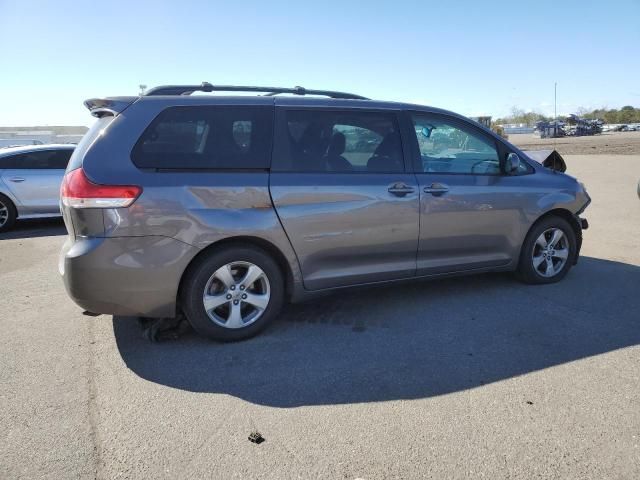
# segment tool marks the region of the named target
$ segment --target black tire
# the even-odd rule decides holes
[[[575,262],[575,258],[577,253],[577,245],[575,232],[571,226],[565,219],[555,216],[550,216],[538,221],[530,230],[526,237],[522,247],[518,268],[515,275],[526,284],[548,284],[557,282],[563,279],[567,274]],[[567,239],[566,246],[569,251],[565,262],[561,269],[555,274],[549,277],[543,275],[540,270],[536,269],[533,262],[534,248],[541,248],[535,247],[536,241],[544,232],[554,228],[560,229]]]
[[[190,266],[182,282],[180,296],[182,309],[189,322],[198,333],[211,339],[221,341],[236,341],[249,338],[261,332],[279,313],[283,305],[285,289],[283,273],[272,257],[262,250],[251,245],[239,245],[231,247],[225,247],[196,260],[197,263]],[[209,281],[218,269],[228,264],[247,262],[259,267],[266,275],[270,292],[270,296],[267,306],[256,320],[244,327],[231,329],[218,324],[207,314],[203,301],[203,296]]]
[[[0,211],[4,212],[6,208],[6,217],[0,213],[0,233],[5,232],[11,229],[15,223],[17,216],[17,211],[14,204],[9,198],[2,194],[0,194]]]

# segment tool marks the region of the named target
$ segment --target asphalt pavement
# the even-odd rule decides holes
[[[286,479],[477,478],[640,479],[640,201],[636,194],[640,163],[638,155],[565,156],[570,172],[585,183],[594,201],[585,214],[592,226],[584,234],[583,257],[562,283],[546,286],[524,286],[505,273],[347,291],[285,309],[280,319],[260,337],[236,344],[215,344],[190,333],[175,341],[153,344],[144,339],[135,319],[108,316],[88,317],[68,299],[57,273],[57,257],[66,231],[58,220],[20,222],[16,230],[0,238],[0,479],[71,478],[263,478]],[[259,445],[247,439],[255,430],[265,438]]]

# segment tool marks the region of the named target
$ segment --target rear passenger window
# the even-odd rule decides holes
[[[252,121],[235,121],[233,124],[233,137],[235,142],[239,149],[243,152],[248,152],[251,147],[251,139]]]
[[[140,168],[170,169],[269,169],[271,151],[272,123],[272,108],[260,106],[198,106],[196,107],[171,107],[163,111],[147,128],[133,149],[132,156],[133,163]]]
[[[334,172],[391,173],[404,171],[403,157],[399,132],[394,114],[371,112],[312,110],[286,110],[284,114],[284,133],[280,133],[277,152],[272,170],[296,172]]]
[[[22,169],[66,169],[72,150],[54,150],[30,152],[16,155],[4,158],[4,162],[0,162],[6,165],[1,168]]]
[[[51,155],[48,162],[49,168],[56,169],[66,169],[73,150],[58,150]]]

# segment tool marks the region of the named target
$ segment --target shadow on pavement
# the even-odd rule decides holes
[[[0,240],[14,239],[33,238],[51,236],[67,235],[67,232],[62,217],[56,217],[54,218],[33,219],[17,220],[12,229],[6,232],[0,234]]]
[[[354,291],[344,291],[319,300],[287,307],[278,321],[262,335],[248,341],[232,344],[219,344],[204,340],[192,334],[173,342],[153,344],[143,340],[135,319],[114,317],[114,330],[119,350],[128,367],[142,378],[175,388],[191,391],[229,394],[257,404],[279,407],[367,402],[430,397],[471,388],[640,343],[640,267],[583,256],[578,266],[560,283],[546,286],[519,285],[510,275],[485,275],[429,282],[419,282]]]

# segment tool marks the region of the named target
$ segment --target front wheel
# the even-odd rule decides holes
[[[533,284],[545,284],[557,282],[564,278],[573,265],[577,253],[575,232],[566,220],[559,217],[551,216],[540,221],[532,227],[523,244],[517,274],[520,279],[526,283]]]
[[[183,310],[187,318],[197,332],[214,340],[233,341],[245,339],[257,334],[267,326],[280,311],[284,298],[284,284],[282,272],[275,261],[262,250],[249,246],[227,248],[213,253],[200,259],[187,273],[181,289],[181,301]]]

